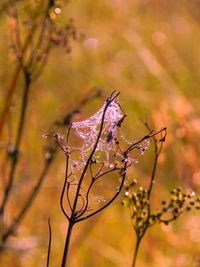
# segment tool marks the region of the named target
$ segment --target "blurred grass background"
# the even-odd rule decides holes
[[[80,120],[92,114],[101,106],[106,96],[116,89],[121,92],[120,101],[128,116],[124,126],[124,134],[131,139],[136,139],[147,132],[139,120],[147,115],[154,129],[159,129],[165,125],[168,129],[168,135],[160,161],[154,188],[154,208],[158,207],[161,201],[167,197],[173,187],[180,186],[186,191],[200,193],[200,141],[200,91],[199,87],[200,77],[200,0],[181,1],[163,0],[95,0],[62,1],[61,13],[56,20],[61,24],[73,17],[78,30],[84,33],[85,39],[80,43],[72,43],[72,52],[68,55],[63,48],[54,49],[42,77],[32,86],[27,116],[25,134],[27,140],[23,143],[21,160],[18,169],[13,199],[9,207],[11,212],[19,207],[42,165],[43,146],[46,141],[42,138],[42,134],[46,133],[50,124],[67,111],[76,106],[77,102],[87,91],[95,86],[102,88],[104,96],[88,105],[76,119]],[[51,217],[53,236],[51,266],[59,266],[63,249],[67,223],[60,210],[59,200],[64,174],[64,156],[60,153],[49,174],[34,204],[16,234],[10,241],[11,249],[1,255],[1,266],[45,266],[48,238],[47,219]],[[96,217],[76,226],[70,251],[70,266],[99,266],[103,267],[130,266],[132,258],[135,239],[127,208],[120,206],[120,197],[113,205]],[[200,267],[200,216],[198,210],[184,215],[170,226],[154,226],[143,241],[138,260],[138,266],[167,267]],[[0,56],[0,112],[2,109],[7,88],[16,63],[9,52],[10,41],[8,21],[6,15],[1,15],[0,24]],[[150,148],[130,175],[144,185],[149,177],[152,165],[152,149]],[[15,115],[19,110],[22,80],[20,81],[13,102],[13,111],[10,115],[10,122],[15,125]],[[9,122],[1,141],[6,141],[9,126]]]

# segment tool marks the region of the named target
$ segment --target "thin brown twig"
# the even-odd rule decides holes
[[[23,64],[22,63],[25,56],[27,50],[29,46],[32,41],[33,36],[36,29],[36,23],[34,23],[30,30],[30,31],[26,38],[23,46],[21,50],[21,54],[19,60],[18,66],[16,68],[12,77],[13,77],[11,81],[10,85],[8,88],[8,92],[5,101],[4,107],[0,117],[0,138],[7,118],[12,101],[13,97],[17,87],[17,82],[20,73],[23,68]]]
[[[132,267],[135,267],[137,257],[141,243],[142,240],[149,226],[149,220],[151,213],[150,199],[153,187],[155,180],[156,171],[157,169],[158,159],[162,149],[162,143],[164,142],[161,142],[161,146],[159,151],[158,146],[158,141],[155,136],[160,133],[162,134],[164,131],[164,137],[160,138],[164,140],[166,136],[167,132],[165,127],[156,133],[156,135],[152,133],[152,130],[147,123],[148,122],[143,122],[143,123],[145,126],[150,132],[151,138],[153,138],[154,144],[154,156],[153,167],[152,169],[150,183],[148,189],[148,195],[147,218],[146,218],[144,226],[142,230],[138,232],[136,228],[135,227],[136,235],[136,244],[133,257]]]
[[[38,181],[35,186],[34,186],[25,203],[23,206],[20,210],[20,211],[12,222],[10,226],[8,226],[8,227],[2,235],[1,240],[1,244],[0,251],[4,250],[3,249],[3,247],[9,236],[13,234],[13,232],[15,232],[17,228],[20,224],[26,214],[26,213],[31,206],[40,189],[42,184],[51,165],[51,162],[53,161],[46,161],[46,162],[40,176],[39,177]]]
[[[21,143],[24,130],[24,126],[25,118],[28,102],[28,98],[30,86],[31,81],[29,76],[27,72],[26,71],[24,72],[25,78],[25,82],[24,91],[20,116],[19,122],[16,139],[14,147],[14,152],[13,152],[11,165],[10,172],[7,185],[5,191],[1,205],[0,210],[1,217],[7,204],[12,187],[14,179],[16,168],[17,167],[19,150]]]
[[[49,217],[48,221],[49,235],[49,242],[48,249],[47,258],[47,262],[46,266],[49,267],[50,262],[51,248],[52,237],[52,233],[50,219]]]
[[[122,179],[120,184],[118,188],[117,187],[117,191],[111,199],[104,205],[92,213],[80,218],[76,219],[76,223],[87,219],[95,215],[106,208],[107,207],[117,198],[121,191],[123,187],[126,175],[126,173],[125,171],[122,175]],[[127,167],[126,162],[124,167],[126,170],[126,166]]]

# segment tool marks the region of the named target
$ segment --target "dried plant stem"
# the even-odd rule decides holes
[[[150,201],[150,199],[153,187],[155,180],[156,171],[157,169],[158,159],[162,149],[162,145],[163,143],[161,141],[160,148],[159,150],[158,145],[158,140],[153,135],[154,149],[154,159],[150,182],[148,189],[148,210],[147,217],[145,223],[145,225],[142,232],[140,233],[136,231],[136,242],[133,259],[132,266],[133,267],[137,266],[136,265],[136,261],[140,246],[143,238],[146,233],[147,229],[149,225],[149,220],[151,212]],[[144,124],[148,130],[152,131],[151,130],[147,123],[144,122]],[[165,133],[164,139],[166,135],[166,130],[164,127],[161,131],[161,134],[163,129],[164,129]]]
[[[23,135],[25,118],[28,102],[28,98],[30,86],[31,82],[29,74],[24,70],[25,79],[25,83],[23,96],[21,109],[19,122],[17,131],[16,142],[15,140],[14,150],[12,154],[12,160],[11,165],[10,172],[7,185],[5,191],[4,195],[0,209],[0,216],[2,216],[4,212],[4,210],[7,204],[7,202],[9,198],[10,192],[12,188],[15,174],[16,169],[18,160],[18,156],[22,138]]]
[[[71,218],[69,218],[69,217],[65,211],[63,203],[63,199],[67,183],[68,183],[67,178],[68,180],[68,168],[69,156],[67,153],[66,160],[66,172],[64,184],[63,189],[61,195],[60,202],[62,210],[64,214],[67,218],[69,221],[69,223],[66,238],[64,250],[63,255],[61,267],[65,267],[67,263],[67,258],[69,249],[70,239],[71,241],[72,230],[75,223],[75,212],[76,206],[74,205],[71,216]],[[68,145],[68,139],[69,137],[70,127],[68,131],[67,143]],[[70,207],[71,209],[71,204]],[[68,197],[68,194],[67,195]]]
[[[24,205],[19,212],[11,224],[2,235],[1,240],[0,253],[3,251],[4,245],[10,235],[14,232],[21,222],[24,217],[31,206],[38,193],[45,178],[51,165],[51,161],[47,161],[36,184],[33,188],[31,192],[27,198]]]
[[[135,247],[133,259],[132,266],[133,267],[137,266],[136,265],[136,261],[139,250],[139,246],[140,246],[141,239],[137,237],[137,239]]]
[[[27,50],[30,45],[32,41],[33,36],[36,29],[36,24],[34,24],[24,43],[24,45],[22,49],[22,55],[21,55],[19,64],[14,72],[10,85],[8,89],[8,93],[5,100],[5,104],[2,112],[0,118],[0,138],[3,130],[3,128],[5,123],[9,112],[9,108],[10,108],[13,96],[17,87],[17,81],[19,77],[21,70],[23,70],[23,65],[22,63]]]
[[[50,256],[51,248],[52,236],[52,232],[51,228],[50,217],[48,220],[49,234],[49,243],[47,257],[47,265],[45,266],[49,267],[50,261]]]
[[[9,109],[11,104],[12,98],[16,88],[17,80],[19,76],[21,69],[21,65],[19,65],[16,69],[13,76],[10,86],[8,90],[8,93],[6,97],[5,105],[2,112],[0,119],[0,137],[1,135],[5,121],[6,121],[8,113],[9,113]]]
[[[74,218],[72,217],[69,223],[68,228],[66,239],[65,244],[63,256],[61,267],[66,267],[67,265],[67,259],[69,248],[71,237],[74,224]]]

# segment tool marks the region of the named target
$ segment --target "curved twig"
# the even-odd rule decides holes
[[[50,260],[51,248],[52,234],[51,226],[50,219],[49,217],[48,221],[49,233],[49,242],[48,249],[47,258],[47,262],[46,266],[49,267]]]
[[[105,205],[98,209],[94,212],[90,214],[85,216],[86,217],[83,217],[76,219],[75,223],[82,221],[91,217],[95,215],[110,205],[117,197],[120,193],[123,187],[123,186],[125,179],[126,175],[126,171],[124,171],[124,173],[122,175],[122,180],[120,185],[117,189],[117,192],[115,194]],[[126,163],[124,168],[125,170],[126,168]]]

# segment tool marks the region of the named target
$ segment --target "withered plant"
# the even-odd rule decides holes
[[[13,188],[17,172],[17,167],[20,163],[21,147],[25,140],[24,131],[26,124],[27,111],[30,93],[35,81],[42,75],[45,67],[48,63],[48,59],[53,48],[60,47],[64,47],[66,52],[70,52],[72,40],[80,40],[81,36],[76,29],[72,20],[64,25],[58,25],[55,18],[61,13],[61,8],[56,1],[49,0],[47,1],[28,1],[22,0],[20,1],[4,1],[0,9],[0,16],[6,16],[9,23],[10,39],[10,50],[14,58],[15,68],[13,75],[11,75],[10,84],[7,89],[5,87],[5,101],[0,116],[0,130],[1,146],[0,151],[2,160],[0,168],[1,170],[1,187],[0,210],[0,253],[6,248],[6,241],[14,234],[30,208],[43,182],[54,159],[57,148],[57,143],[53,141],[47,146],[45,146],[44,161],[43,166],[38,175],[38,179],[34,181],[29,193],[24,202],[19,204],[20,208],[17,213],[13,212],[11,218],[7,222],[8,204],[13,194]],[[61,118],[57,119],[49,128],[49,133],[60,127],[68,125],[75,114],[80,111],[81,107],[96,97],[100,96],[100,90],[95,89],[90,92],[80,101],[76,107]],[[19,114],[15,114],[15,119],[17,122],[16,133],[13,135],[15,139],[9,135],[7,137],[4,130],[8,123],[12,129],[13,120],[10,120],[10,109],[13,103],[13,98],[19,91],[21,96],[21,104]],[[23,88],[21,88],[20,76],[23,78]],[[26,155],[25,150],[22,155]]]
[[[135,247],[133,251],[133,256],[132,267],[136,267],[136,261],[141,244],[144,237],[147,232],[153,225],[158,224],[163,224],[167,225],[176,220],[186,211],[194,209],[200,210],[200,198],[196,197],[194,192],[186,193],[181,190],[181,188],[176,188],[171,191],[171,195],[169,199],[161,201],[160,209],[159,207],[155,212],[152,207],[153,189],[155,182],[156,172],[158,164],[158,160],[161,153],[166,136],[166,131],[160,133],[160,138],[154,135],[152,139],[154,147],[154,154],[153,165],[150,178],[149,184],[147,187],[139,186],[137,184],[137,180],[133,179],[127,179],[125,183],[125,198],[122,203],[124,205],[129,208],[130,213],[132,222],[136,236],[136,240]],[[151,130],[147,122],[144,122],[144,124],[148,130]]]
[[[122,134],[121,127],[126,115],[119,103],[119,93],[115,91],[106,100],[102,108],[93,115],[87,119],[79,122],[72,122],[68,129],[65,142],[61,135],[56,134],[55,137],[66,159],[66,171],[63,188],[60,199],[60,203],[62,211],[68,221],[68,226],[61,267],[66,267],[70,241],[74,225],[91,217],[92,217],[106,208],[115,200],[122,190],[126,175],[127,169],[133,164],[137,162],[139,157],[144,153],[148,146],[151,138],[161,132],[165,131],[165,128],[157,132],[152,131],[136,142],[127,142]],[[111,188],[109,196],[105,197],[107,188],[113,178],[118,184]],[[49,265],[51,241],[50,237],[47,265]],[[101,184],[103,185],[100,197],[98,189]],[[50,229],[50,236],[51,238],[51,227]]]

